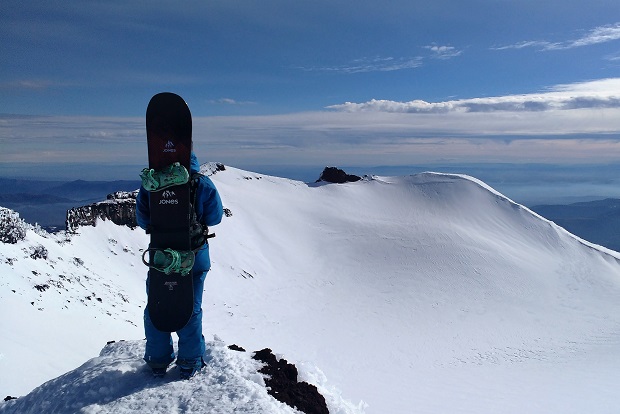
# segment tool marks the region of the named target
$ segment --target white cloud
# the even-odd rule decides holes
[[[69,82],[65,81],[61,82],[42,79],[34,79],[19,79],[17,80],[0,82],[0,90],[43,90],[60,87],[65,87],[75,85],[75,82]]]
[[[495,50],[521,49],[532,47],[534,48],[545,49],[549,47],[552,43],[545,41],[523,41],[515,44],[502,46],[493,47],[490,49]]]
[[[456,48],[451,46],[446,46],[431,45],[423,47],[433,52],[431,57],[438,59],[448,59],[462,55],[462,50],[457,50]]]
[[[579,47],[603,43],[620,39],[620,22],[613,25],[602,26],[591,30],[590,32],[581,38],[567,43],[559,47],[569,49],[567,48]]]
[[[376,56],[374,57],[366,57],[354,60],[347,64],[335,66],[305,67],[298,68],[307,71],[311,71],[341,73],[346,74],[378,72],[390,72],[417,68],[423,65],[425,58],[421,56],[405,57],[394,57]],[[462,51],[452,46],[442,46],[433,44],[423,47],[431,52],[430,58],[444,60],[453,58],[461,55]]]
[[[618,40],[620,39],[620,22],[610,25],[600,26],[592,29],[582,37],[576,39],[563,42],[535,41],[525,41],[510,45],[491,48],[494,50],[521,49],[530,47],[537,48],[544,51],[559,50],[563,50],[593,45]]]
[[[498,111],[513,112],[521,112],[597,108],[620,108],[620,77],[601,80],[554,86],[548,90],[538,93],[492,97],[466,99],[438,102],[428,102],[420,100],[401,102],[374,99],[368,102],[358,103],[347,102],[343,104],[329,106],[328,109],[346,112],[383,112],[406,113],[435,113],[458,112],[494,112]]]
[[[410,69],[416,68],[422,65],[423,57],[403,57],[399,58],[378,56],[371,58],[365,58],[357,59],[345,65],[304,68],[301,69],[308,71],[317,71],[343,73],[349,74],[354,73],[381,72],[386,72]]]
[[[208,101],[213,104],[232,105],[251,105],[255,104],[255,102],[249,101],[240,101],[230,98],[222,98],[214,100]]]
[[[620,61],[620,53],[614,53],[616,54],[612,54],[605,56],[605,59],[612,62],[616,62]]]

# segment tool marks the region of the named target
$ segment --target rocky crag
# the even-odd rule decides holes
[[[97,219],[105,220],[109,220],[118,225],[127,226],[134,229],[137,225],[136,218],[136,199],[138,190],[131,192],[116,192],[108,195],[106,200],[88,205],[69,209],[67,212],[65,225],[68,232],[75,232],[79,227],[86,226],[96,226]]]

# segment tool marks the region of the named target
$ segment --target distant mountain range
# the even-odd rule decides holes
[[[132,191],[138,189],[140,185],[139,180],[101,181],[93,181],[77,180],[68,182],[54,181],[43,181],[0,178],[0,206],[6,207],[18,212],[25,221],[33,224],[36,223],[49,231],[65,229],[66,212],[72,208],[104,200],[108,194],[118,191]]]
[[[140,184],[139,180],[107,181],[93,181],[77,180],[68,182],[27,180],[0,178],[0,206],[6,207],[18,212],[25,221],[33,224],[36,223],[48,231],[64,230],[67,210],[104,200],[107,195],[119,191],[133,191],[139,188]],[[563,227],[572,233],[586,240],[620,252],[620,199],[611,199],[552,205],[536,205],[530,208],[537,213]]]
[[[563,227],[572,233],[584,239],[616,251],[620,251],[620,199],[606,199],[596,201],[582,202],[565,205],[541,205],[532,207],[533,211]]]

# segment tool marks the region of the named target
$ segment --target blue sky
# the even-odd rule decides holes
[[[288,0],[162,1],[4,1],[0,3],[0,175],[18,174],[20,166],[38,164],[41,168],[74,166],[77,174],[82,165],[117,166],[119,173],[146,162],[143,117],[150,96],[161,91],[173,91],[184,97],[193,112],[196,150],[201,159],[219,161],[238,167],[341,165],[359,166],[473,163],[612,164],[620,161],[620,11],[616,0],[519,0],[391,0],[292,1]]]
[[[284,113],[321,110],[330,105],[376,99],[399,101],[423,100],[429,102],[540,92],[555,85],[616,77],[620,72],[620,13],[615,1],[510,0],[364,1],[290,1],[286,0],[242,1],[186,1],[175,4],[165,1],[5,1],[0,6],[0,32],[2,113],[68,115],[142,116],[149,97],[159,90],[175,90],[190,103],[195,116]]]

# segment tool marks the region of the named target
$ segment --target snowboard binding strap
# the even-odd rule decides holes
[[[164,250],[160,249],[150,248],[145,250],[142,256],[143,263],[149,267],[169,275],[176,272],[182,276],[188,275],[191,271],[193,267],[195,259],[195,255],[193,251],[179,251],[169,248]],[[154,251],[151,264],[145,260],[146,253],[151,251]]]
[[[189,182],[189,174],[186,168],[178,162],[176,162],[158,171],[153,169],[145,168],[141,172],[140,176],[142,180],[142,185],[147,191],[152,192],[160,191],[173,186],[185,184]]]

